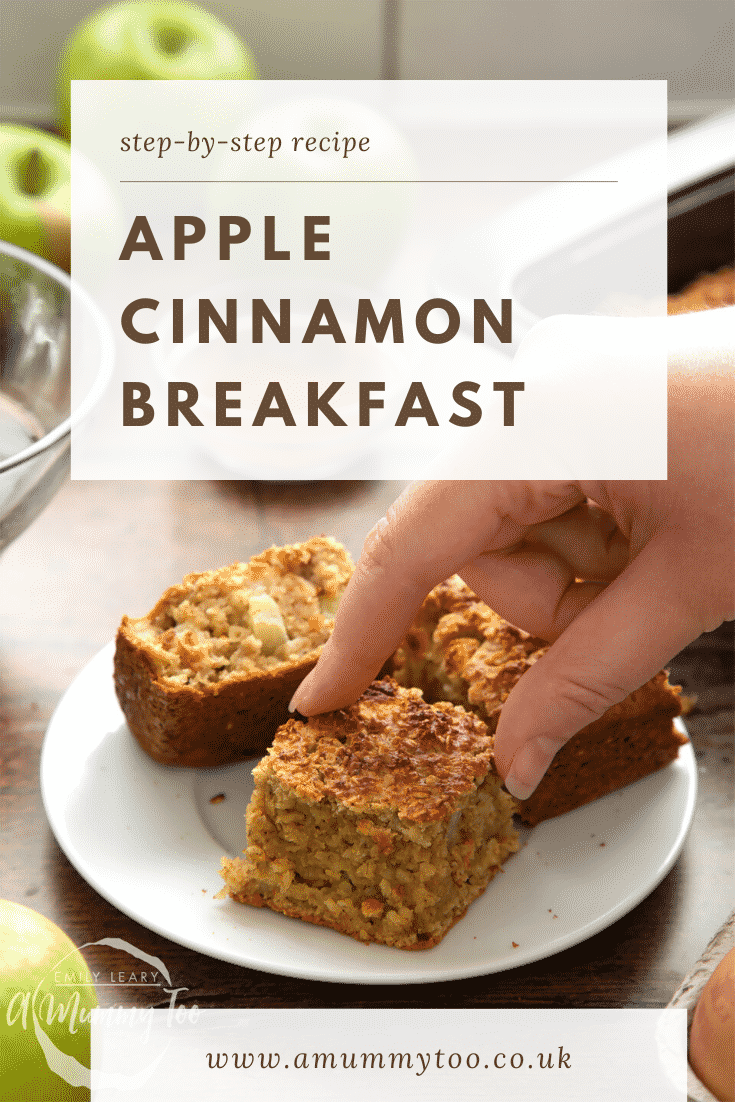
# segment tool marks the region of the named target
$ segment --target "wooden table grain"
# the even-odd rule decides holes
[[[189,572],[247,558],[264,547],[327,532],[339,538],[357,557],[365,535],[402,488],[398,483],[344,482],[273,484],[250,482],[70,482],[0,560],[0,737],[2,741],[3,896],[34,908],[58,923],[78,945],[114,936],[165,962],[182,1004],[208,1007],[371,1007],[424,1008],[663,1007],[732,908],[732,738],[732,629],[728,625],[692,644],[671,663],[672,675],[696,701],[687,721],[698,765],[699,793],[694,824],[679,860],[663,882],[627,916],[578,946],[531,965],[469,980],[402,986],[344,985],[279,977],[218,961],[180,946],[139,925],[105,901],[78,874],[60,850],[46,820],[39,790],[39,758],[45,729],[56,704],[76,674],[113,635],[122,614],[143,615],[167,586]],[[101,1006],[165,1006],[170,998],[155,990],[123,984],[98,988]],[[99,945],[85,952],[93,970],[107,969],[110,950]]]

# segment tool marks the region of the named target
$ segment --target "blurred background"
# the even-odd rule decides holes
[[[265,79],[668,79],[671,126],[678,126],[726,107],[735,92],[732,0],[263,0],[240,4],[213,0],[200,4],[231,26],[248,44]],[[0,49],[0,116],[5,121],[52,126],[54,118],[54,89],[60,48],[74,26],[101,5],[95,0],[54,0],[47,2],[4,0]]]
[[[47,824],[39,787],[39,757],[48,719],[77,672],[112,638],[123,613],[139,616],[182,574],[248,558],[263,549],[330,532],[357,558],[365,535],[403,488],[402,482],[350,480],[269,483],[213,475],[210,481],[68,481],[27,531],[9,525],[0,508],[0,542],[13,540],[2,558],[3,599],[0,603],[0,747],[4,756],[4,893],[59,922],[77,946],[98,940],[102,934],[120,937],[165,960],[175,980],[199,1006],[612,1007],[664,1006],[732,906],[732,624],[701,637],[672,661],[672,680],[684,686],[699,780],[696,818],[682,857],[649,897],[618,922],[573,949],[507,973],[420,987],[359,987],[292,980],[218,962],[179,945],[127,918],[93,890],[64,856]],[[721,163],[728,145],[709,121],[703,128],[714,140],[695,144],[691,166],[675,149],[691,135],[683,128],[731,107],[735,90],[732,0],[259,0],[240,4],[206,0],[200,4],[247,42],[262,79],[618,79],[667,79],[669,91],[670,168],[680,167],[672,202],[671,256],[683,258],[669,289],[677,293],[688,279],[732,261],[732,185]],[[76,27],[101,6],[100,0],[3,0],[0,42],[0,122],[55,129],[56,83],[62,46]],[[69,151],[48,134],[35,135],[23,147],[27,208],[42,197],[37,146],[57,165]],[[26,210],[39,241],[55,228],[68,256],[68,186],[43,212]],[[101,1005],[140,1005],[140,990],[110,988],[100,994]],[[0,325],[0,377],[10,346]],[[570,242],[579,231],[579,211],[570,213]],[[63,264],[44,237],[50,260]],[[7,474],[16,494],[14,465]],[[730,254],[719,255],[720,236]]]

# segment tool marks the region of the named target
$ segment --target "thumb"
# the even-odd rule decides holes
[[[665,541],[654,541],[574,620],[542,658],[525,673],[504,704],[495,736],[495,761],[509,791],[520,800],[528,797],[539,783],[560,747],[579,731],[652,678],[669,659],[711,625],[700,623],[689,575],[689,587],[678,592],[674,579],[686,577],[687,549],[678,551]]]

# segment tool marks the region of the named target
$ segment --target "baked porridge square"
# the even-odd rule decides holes
[[[419,690],[400,688],[391,678],[375,681],[353,706],[302,721],[291,719],[279,729],[270,750],[254,770],[255,788],[246,816],[248,845],[243,857],[222,858],[222,875],[232,899],[334,929],[357,939],[410,950],[434,947],[483,891],[519,843],[512,821],[515,804],[492,767],[492,739],[480,718],[449,703],[426,704]]]
[[[394,675],[399,684],[419,686],[428,701],[449,700],[475,712],[494,734],[503,704],[520,677],[545,653],[548,644],[509,624],[486,605],[455,575],[431,591],[393,660]],[[681,712],[680,689],[670,685],[663,671],[575,736],[561,748],[535,792],[517,805],[521,820],[532,826],[592,801],[645,776],[672,762],[687,739],[674,728],[673,718]]]
[[[348,552],[336,540],[321,535],[299,544],[271,548],[245,562],[186,576],[180,584],[168,588],[148,615],[135,619],[124,616],[117,634],[113,676],[118,699],[130,730],[144,750],[159,763],[193,767],[217,766],[262,754],[280,724],[288,718],[288,704],[298,684],[313,667],[332,628],[337,605],[354,567]]]

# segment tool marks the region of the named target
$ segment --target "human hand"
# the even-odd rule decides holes
[[[554,645],[524,674],[503,707],[495,738],[495,760],[510,792],[523,800],[534,790],[561,744],[649,679],[687,643],[735,614],[733,592],[733,333],[735,329],[735,308],[669,319],[669,452],[667,481],[491,482],[427,482],[411,485],[371,531],[318,664],[297,690],[291,705],[305,716],[345,706],[360,695],[401,641],[429,589],[455,572],[502,617]]]

